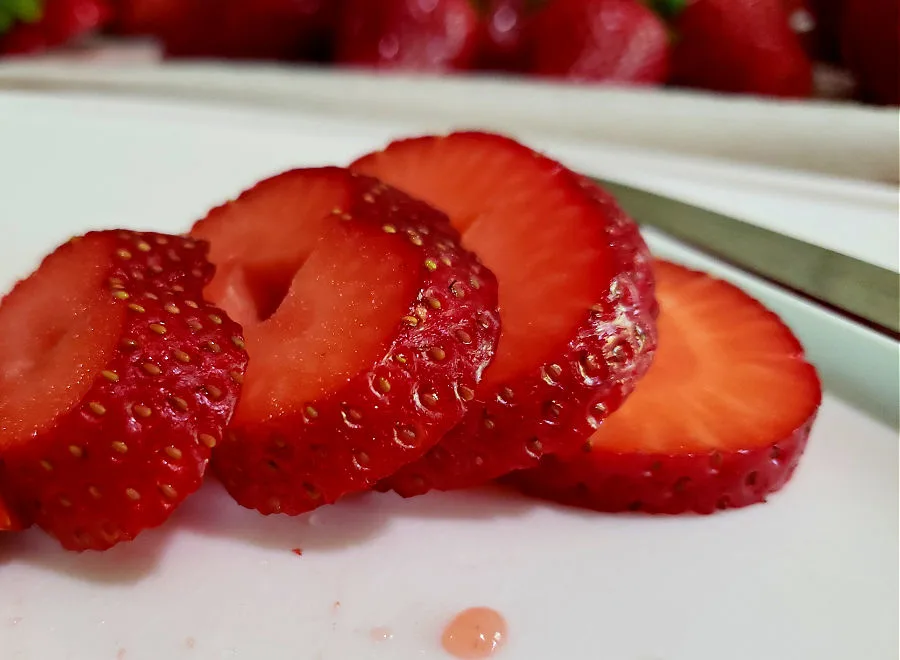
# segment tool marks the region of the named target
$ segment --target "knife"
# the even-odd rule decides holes
[[[624,210],[641,225],[650,226],[728,263],[801,294],[869,325],[896,338],[900,337],[900,275],[890,270],[699,207],[619,183],[594,178],[593,180],[615,196]]]

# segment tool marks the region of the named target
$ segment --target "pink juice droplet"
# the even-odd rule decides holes
[[[442,636],[442,646],[450,654],[463,660],[476,660],[493,656],[505,643],[507,636],[507,624],[503,617],[495,610],[485,607],[473,607],[465,610],[457,614],[446,627]]]

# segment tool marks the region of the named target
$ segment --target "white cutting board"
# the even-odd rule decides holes
[[[562,508],[494,490],[430,495],[406,502],[390,494],[362,496],[299,518],[264,517],[236,506],[212,483],[180,509],[167,525],[104,554],[67,554],[36,530],[0,540],[0,657],[4,660],[354,660],[446,658],[438,643],[442,627],[457,610],[474,605],[493,606],[509,621],[509,642],[497,658],[531,660],[830,660],[895,658],[898,646],[898,443],[895,431],[828,394],[806,456],[793,482],[766,505],[704,517],[608,516]],[[343,162],[405,131],[402,126],[348,124],[310,116],[281,121],[261,114],[115,102],[0,95],[0,289],[30,270],[39,256],[69,235],[92,227],[125,226],[180,231],[207,208],[263,177],[288,166]],[[844,374],[861,370],[839,344],[854,342],[896,359],[896,344],[810,310],[808,306],[749,278],[740,283],[779,303],[797,331],[818,346],[812,360],[839,361]],[[652,241],[656,253],[734,276],[734,272],[656,235]],[[838,345],[816,344],[816,337],[833,337]],[[659,163],[640,162],[661,178]]]

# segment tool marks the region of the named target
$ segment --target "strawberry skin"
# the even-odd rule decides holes
[[[241,401],[223,442],[214,452],[212,466],[237,503],[263,512],[295,515],[332,502],[349,493],[364,490],[421,455],[462,418],[494,350],[499,332],[496,278],[463,248],[445,215],[375,180],[336,167],[287,172],[262,182],[196,224],[191,234],[212,241],[211,257],[220,270],[205,292],[243,323],[251,361]]]
[[[529,68],[531,53],[531,33],[530,24],[533,19],[534,11],[529,0],[488,0],[483,10],[478,33],[478,44],[477,69],[522,72]]]
[[[344,0],[337,33],[336,60],[340,63],[358,66],[433,72],[470,69],[474,64],[478,48],[479,16],[468,0],[435,0],[429,3],[410,2],[406,0],[386,0],[379,2],[368,0]]]
[[[111,28],[118,34],[135,35],[159,35],[169,27],[182,22],[187,14],[188,1],[183,0],[119,0]]]
[[[357,161],[352,168],[378,177],[446,211],[463,236],[463,245],[473,250],[496,275],[500,284],[501,336],[494,361],[488,368],[463,421],[420,460],[404,467],[382,485],[409,497],[434,489],[447,490],[479,485],[510,471],[536,465],[541,456],[578,448],[610,411],[620,405],[649,366],[656,343],[649,253],[635,226],[609,196],[559,164],[504,136],[473,132],[402,140]]]
[[[533,495],[601,511],[638,511],[673,514],[691,512],[705,514],[765,501],[766,496],[786,485],[801,458],[821,400],[821,388],[815,369],[805,361],[801,345],[775,315],[732,285],[666,262],[656,262],[657,293],[661,310],[659,318],[659,347],[652,367],[628,401],[595,432],[581,452],[566,456],[547,457],[538,468],[509,475],[506,480]]]
[[[102,27],[112,17],[112,10],[105,0],[46,0],[42,17],[34,23],[17,23],[6,35],[0,35],[0,54],[24,54],[40,52],[64,44],[73,39]]]
[[[332,0],[231,0],[222,22],[223,56],[258,59],[293,59],[313,57],[328,49],[324,41],[330,40],[341,8],[339,3]]]
[[[208,56],[251,59],[292,59],[317,57],[324,51],[332,35],[339,5],[331,0],[123,0],[113,29],[122,34],[146,34],[156,36],[163,44],[167,55],[183,57]]]
[[[742,93],[781,97],[808,97],[812,91],[812,64],[803,47],[801,39],[792,29],[784,0],[689,0],[687,5],[675,20],[676,42],[673,53],[672,80],[674,84],[716,91]]]
[[[900,105],[900,3],[896,0],[852,0],[844,3],[841,28],[841,45],[845,61],[857,80],[860,97],[865,101],[890,105]]]
[[[5,296],[0,311],[0,449],[1,494],[24,519],[33,521],[71,550],[105,550],[163,522],[186,497],[199,487],[210,455],[234,409],[247,360],[240,329],[224,312],[203,302],[200,291],[213,272],[205,258],[207,244],[182,237],[124,231],[93,232],[64,244],[44,260],[39,269]]]
[[[665,26],[655,13],[637,0],[554,0],[533,21],[533,73],[585,82],[607,82],[623,84],[662,84],[667,78],[669,67],[669,36]]]
[[[809,6],[815,20],[815,59],[833,63],[840,63],[841,57],[840,36],[843,7],[846,0],[809,0]],[[797,0],[787,0],[792,3]]]

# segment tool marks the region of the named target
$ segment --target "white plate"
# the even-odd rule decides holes
[[[493,606],[509,620],[509,643],[498,658],[533,660],[829,660],[897,658],[898,446],[895,431],[828,393],[805,458],[793,482],[767,505],[706,517],[661,518],[594,515],[490,490],[432,495],[405,502],[392,495],[365,495],[299,518],[265,518],[236,506],[212,484],[185,504],[167,524],[105,554],[67,554],[36,530],[0,540],[0,657],[4,660],[323,660],[445,658],[437,642],[443,625],[456,611],[471,605]],[[181,231],[204,209],[268,174],[289,166],[343,161],[401,132],[403,127],[353,124],[308,117],[285,123],[254,114],[88,100],[73,102],[0,95],[0,289],[30,270],[38,257],[65,237],[92,227],[122,226]],[[651,238],[658,253],[730,276],[776,306],[815,351],[813,359],[831,362],[829,385],[848,374],[861,380],[867,375],[842,348],[851,343],[896,364],[896,346],[657,236]],[[393,638],[376,642],[371,631],[387,628]]]
[[[175,99],[218,100],[353,118],[379,117],[436,130],[465,123],[507,132],[523,131],[586,143],[600,140],[621,145],[718,158],[894,184],[898,183],[897,134],[898,109],[841,102],[783,99],[688,90],[584,85],[492,74],[435,75],[404,72],[373,72],[298,64],[184,60],[147,61],[148,45],[114,45],[112,53],[88,48],[42,56],[0,60],[0,88],[94,90],[130,95],[168,96]]]

